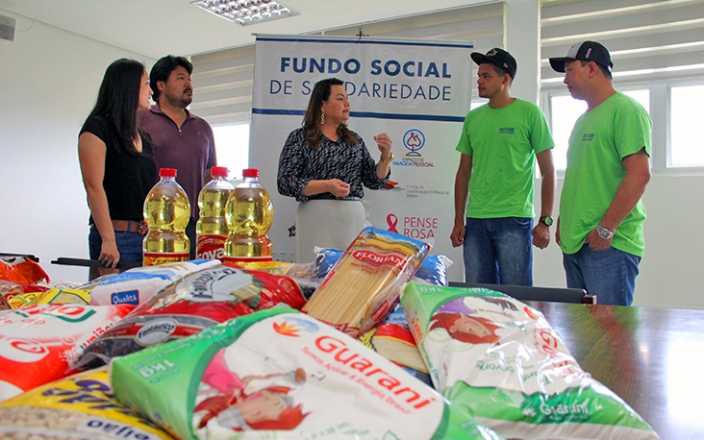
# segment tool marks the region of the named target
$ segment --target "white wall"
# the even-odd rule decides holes
[[[0,96],[0,237],[0,252],[32,253],[40,257],[42,264],[54,281],[85,281],[88,269],[51,265],[50,260],[60,256],[88,257],[87,239],[89,214],[82,185],[77,155],[77,140],[79,129],[95,101],[102,76],[109,63],[118,58],[128,57],[151,63],[146,57],[95,41],[0,10],[4,14],[17,18],[15,42],[0,41],[0,82],[2,89]]]
[[[511,90],[517,96],[537,104],[539,99],[540,87],[539,89],[541,71],[540,66],[540,0],[504,0],[504,46],[517,60],[518,67],[516,77],[512,84]]]
[[[704,255],[704,235],[701,231],[704,214],[704,198],[702,194],[704,187],[704,176],[691,175],[687,176],[662,175],[655,173],[646,189],[644,201],[648,218],[645,225],[646,251],[640,266],[640,274],[637,279],[634,304],[660,307],[697,308],[704,308],[704,290],[700,279],[702,275],[702,255]],[[555,244],[553,235],[551,244],[548,249],[541,251],[534,247],[534,285],[562,287],[566,285],[562,265],[562,255]],[[558,181],[555,217],[559,211],[559,196],[563,181],[560,177]],[[538,199],[535,206],[540,206]]]

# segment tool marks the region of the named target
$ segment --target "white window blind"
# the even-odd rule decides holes
[[[245,122],[249,122],[252,103],[252,89],[254,77],[255,50],[253,45],[204,54],[194,55],[191,59],[194,66],[193,81],[194,95],[190,110],[195,114],[204,118],[212,125],[229,125]]]
[[[191,110],[214,125],[230,125],[250,120],[252,90],[254,75],[255,49],[254,45],[203,54],[195,55],[191,59],[194,65],[193,81],[194,95]],[[474,44],[477,51],[485,52],[494,47],[503,47],[503,1],[494,3],[384,21],[363,24],[327,31],[321,34],[328,35],[356,35],[361,32],[365,37],[377,36],[416,39],[465,41]]]
[[[544,0],[541,9],[542,88],[562,87],[563,74],[552,71],[548,62],[549,57],[564,56],[571,45],[581,40],[593,40],[601,42],[610,50],[614,64],[614,77],[617,81],[630,80],[642,81],[681,76],[699,75],[704,73],[704,0]]]

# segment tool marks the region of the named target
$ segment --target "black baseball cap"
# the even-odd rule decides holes
[[[593,61],[610,71],[613,69],[613,63],[608,49],[600,43],[592,41],[584,41],[575,44],[570,47],[565,57],[550,58],[549,61],[552,68],[558,72],[565,72],[565,64],[574,60]]]
[[[471,53],[471,58],[477,65],[484,64],[491,64],[505,70],[514,80],[517,70],[517,63],[515,59],[511,54],[504,50],[499,48],[493,48],[485,54],[477,52]]]

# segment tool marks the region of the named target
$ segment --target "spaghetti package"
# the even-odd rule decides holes
[[[0,403],[0,438],[10,440],[37,440],[41,439],[64,440],[88,439],[95,440],[169,440],[173,438],[132,410],[119,404],[113,397],[109,384],[108,375],[104,368],[79,374],[42,386]]]
[[[132,305],[109,306],[89,306],[69,304],[65,305],[44,305],[15,310],[0,311],[0,401],[51,381],[64,377],[72,372],[68,359],[79,356],[85,347],[115,324],[133,309]]]
[[[431,382],[427,367],[422,359],[407,323],[403,309],[399,303],[383,322],[360,337],[360,341],[366,346],[372,349],[384,357],[401,366],[407,371],[425,383],[431,386]]]
[[[437,393],[389,361],[369,350],[352,338],[312,318],[286,307],[277,307],[214,326],[191,338],[176,341],[113,360],[111,364],[111,384],[118,401],[138,410],[163,428],[182,439],[336,439],[488,439],[497,437],[487,429],[476,425],[462,410],[451,405]]]
[[[480,422],[508,438],[541,439],[658,439],[657,435],[647,423],[616,395],[582,370],[540,312],[508,296],[486,289],[457,289],[408,283],[402,299],[411,328],[435,385],[450,401],[465,408]]]
[[[125,319],[88,347],[77,365],[82,368],[101,365],[113,357],[127,354],[174,339],[190,336],[218,323],[222,322],[282,303],[298,308],[302,307],[305,301],[296,283],[288,277],[272,275],[264,272],[246,271],[222,265],[218,265],[189,275],[163,289],[144,304],[140,305]]]
[[[399,297],[401,286],[413,276],[430,249],[429,245],[420,241],[391,232],[369,227],[362,230],[324,280],[319,288],[302,310],[314,317],[356,337],[370,329],[387,315]]]
[[[200,259],[194,260],[153,266],[137,267],[118,274],[104,275],[76,288],[89,292],[92,297],[92,304],[97,305],[122,304],[131,304],[136,305],[144,303],[156,294],[159,290],[189,274],[220,264],[219,260],[205,260]]]
[[[423,260],[413,279],[421,280],[430,284],[439,285],[448,285],[447,272],[448,268],[453,264],[452,260],[444,255],[429,255]],[[315,247],[316,260],[312,263],[312,272],[315,278],[323,279],[342,256],[343,251],[330,248],[321,248]]]

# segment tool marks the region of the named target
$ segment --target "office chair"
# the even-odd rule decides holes
[[[513,285],[502,285],[473,283],[457,282],[449,281],[449,287],[476,288],[485,288],[497,291],[505,294],[521,301],[541,301],[588,304],[596,304],[597,300],[596,295],[590,294],[585,289],[569,288],[559,288],[533,287]]]

